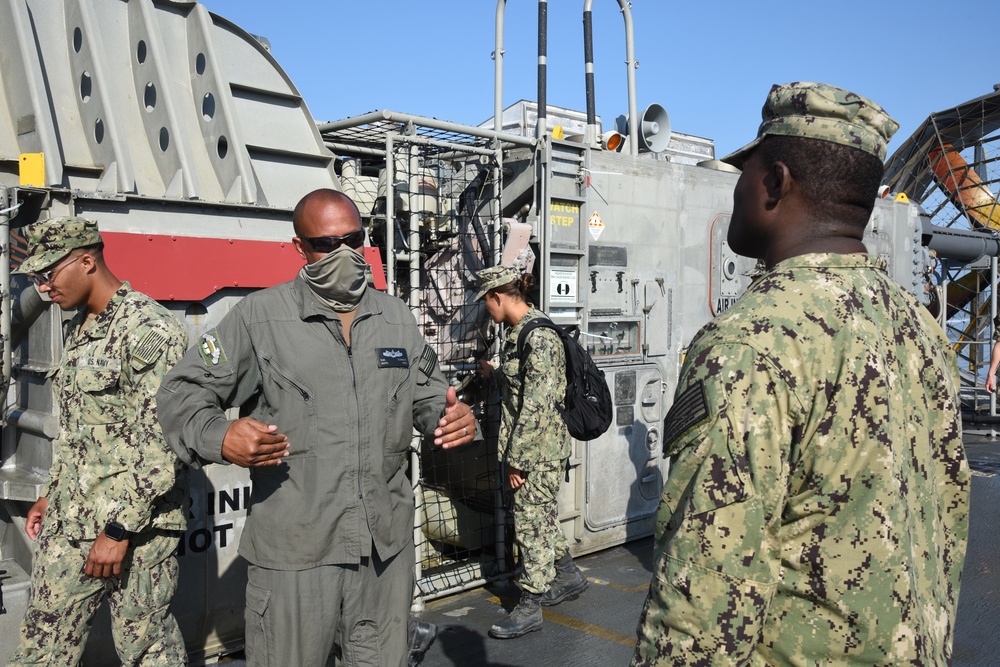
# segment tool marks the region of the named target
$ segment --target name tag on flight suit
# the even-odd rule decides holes
[[[376,348],[377,360],[378,368],[408,368],[409,366],[407,351],[402,348]]]

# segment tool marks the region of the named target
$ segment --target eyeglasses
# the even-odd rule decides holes
[[[52,281],[59,272],[82,257],[84,255],[77,255],[77,256],[55,268],[40,272],[33,272],[28,274],[31,279],[37,286],[50,285]]]
[[[308,242],[316,252],[325,253],[332,252],[341,246],[346,245],[352,249],[359,250],[364,245],[364,230],[359,230],[342,236],[299,237],[300,239]]]

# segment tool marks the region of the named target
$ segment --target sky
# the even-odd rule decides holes
[[[667,109],[673,130],[714,140],[718,157],[738,148],[756,136],[762,104],[772,84],[798,80],[829,82],[875,100],[902,125],[889,145],[890,155],[932,114],[988,93],[1000,82],[1000,50],[990,36],[1000,21],[1000,1],[988,0],[963,5],[915,0],[816,2],[812,0],[702,0],[698,1],[632,0],[638,112],[655,102]],[[292,80],[317,120],[335,120],[382,108],[477,126],[492,117],[494,105],[494,42],[497,1],[486,0],[206,0],[207,9],[270,41],[271,53]],[[586,111],[582,0],[548,0],[548,104]],[[624,18],[616,0],[593,0],[596,106],[605,130],[612,128],[615,117],[628,112]],[[509,0],[505,8],[503,106],[537,97],[537,2]]]

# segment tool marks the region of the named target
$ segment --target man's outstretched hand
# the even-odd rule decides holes
[[[446,449],[467,444],[474,439],[476,427],[476,420],[469,406],[457,400],[457,394],[454,387],[449,387],[446,394],[446,406],[438,427],[434,432],[434,444]]]

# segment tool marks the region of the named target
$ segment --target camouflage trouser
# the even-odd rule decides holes
[[[527,472],[525,483],[514,492],[514,511],[515,537],[520,549],[524,571],[519,582],[524,591],[539,594],[546,592],[555,576],[555,561],[568,551],[568,545],[558,521],[558,508],[557,497],[565,467],[563,461],[549,462]]]
[[[98,579],[86,576],[83,571],[93,540],[76,541],[59,534],[51,534],[43,529],[37,547],[32,575],[32,588],[27,612],[22,625],[20,647],[10,660],[9,665],[79,665],[93,618],[102,600],[107,599],[110,606],[113,636],[119,658],[125,666],[140,665],[174,667],[188,664],[183,638],[176,621],[167,610],[177,585],[178,564],[173,552],[178,545],[179,533],[152,531],[132,537],[121,578]]]

